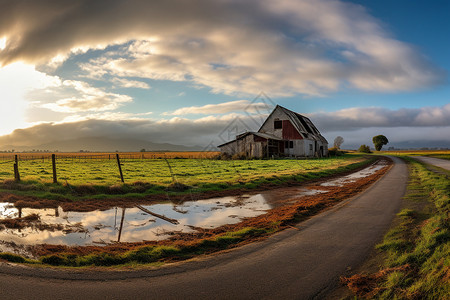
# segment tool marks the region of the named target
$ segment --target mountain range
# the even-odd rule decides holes
[[[61,141],[57,141],[36,145],[28,146],[12,144],[8,145],[0,145],[0,150],[5,151],[14,150],[18,152],[38,150],[54,152],[54,151],[65,152],[78,152],[82,150],[84,151],[99,152],[112,152],[116,151],[125,152],[136,152],[144,149],[147,151],[199,151],[203,150],[203,146],[188,146],[165,143],[157,143],[143,140],[128,138],[114,139],[103,137],[86,137],[84,138],[80,138]]]

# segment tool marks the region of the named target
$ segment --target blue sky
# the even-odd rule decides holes
[[[450,27],[450,5],[449,1],[313,0],[252,1],[222,0],[215,1],[197,0],[189,1],[173,0],[158,4],[149,1],[99,0],[94,4],[87,0],[64,2],[53,0],[38,1],[3,1],[0,5],[0,75],[1,105],[8,108],[1,111],[0,144],[39,145],[49,141],[85,137],[131,138],[188,145],[220,144],[222,131],[237,118],[250,125],[265,98],[251,102],[262,92],[275,103],[309,116],[330,142],[338,135],[345,137],[344,147],[352,148],[364,143],[370,144],[372,135],[385,134],[390,139],[390,146],[450,147],[450,86],[448,76],[450,68],[450,39],[447,32]]]

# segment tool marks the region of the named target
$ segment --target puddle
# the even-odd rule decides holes
[[[384,161],[380,161],[370,166],[359,171],[346,176],[341,177],[337,179],[328,181],[321,184],[320,185],[320,186],[329,187],[336,186],[341,187],[349,183],[354,182],[359,179],[372,175],[383,168],[387,166],[387,163]]]
[[[311,196],[320,194],[329,192],[325,190],[310,189],[304,188],[300,190],[299,189],[298,195],[301,196]]]
[[[248,197],[229,197],[185,202],[179,205],[169,203],[138,206],[134,208],[113,208],[103,211],[81,212],[63,211],[62,208],[50,209],[15,208],[11,203],[0,203],[0,220],[35,214],[40,216],[40,223],[44,224],[44,230],[40,226],[33,223],[21,229],[6,228],[0,224],[0,242],[0,252],[5,250],[7,243],[13,243],[17,245],[49,244],[72,245],[104,245],[116,242],[139,242],[147,240],[159,240],[167,238],[170,232],[179,231],[187,232],[192,231],[191,227],[213,228],[226,224],[240,223],[241,218],[254,217],[263,214],[271,208],[262,195],[258,194]]]

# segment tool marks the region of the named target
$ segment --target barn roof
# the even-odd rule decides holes
[[[293,125],[297,130],[304,138],[308,138],[314,140],[319,140],[325,143],[328,143],[326,139],[322,136],[310,119],[302,115],[278,105],[277,105],[270,115],[267,118],[260,128],[259,131],[262,129],[269,118],[276,110],[280,110],[284,112],[288,116],[290,120]]]

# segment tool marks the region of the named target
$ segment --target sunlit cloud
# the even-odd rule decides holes
[[[258,112],[261,110],[267,110],[267,104],[260,102],[252,103],[248,100],[238,100],[216,104],[210,104],[202,106],[193,106],[180,108],[172,112],[167,112],[163,115],[176,115],[199,114],[223,114],[231,112],[242,112],[253,113]]]
[[[59,122],[55,122],[55,124],[70,123],[91,120],[105,120],[112,121],[135,120],[148,120],[148,116],[152,115],[152,112],[140,113],[135,113],[113,112],[104,112],[102,113],[98,113],[81,115],[73,114],[65,118]]]
[[[0,104],[4,108],[0,110],[0,117],[1,123],[0,130],[0,134],[5,134],[10,132],[16,128],[25,127],[29,125],[25,119],[25,111],[29,103],[25,100],[29,92],[37,88],[50,87],[58,86],[60,83],[59,77],[49,76],[35,70],[34,66],[18,62],[6,66],[0,69],[0,92],[1,90]]]
[[[434,86],[445,81],[446,73],[432,64],[411,46],[392,37],[378,20],[370,16],[362,6],[336,0],[268,1],[219,1],[197,0],[193,3],[180,0],[174,0],[163,3],[148,1],[97,1],[95,6],[89,2],[57,2],[48,0],[28,3],[11,2],[11,7],[16,7],[17,13],[12,16],[7,12],[0,12],[0,17],[5,25],[0,30],[0,34],[10,37],[0,55],[0,62],[9,63],[20,60],[57,67],[69,58],[93,50],[101,50],[88,62],[81,65],[87,76],[93,78],[101,78],[106,75],[186,82],[210,89],[213,93],[254,95],[263,90],[280,97],[297,95],[322,96],[347,88],[383,92],[407,91]],[[120,50],[107,50],[110,45],[122,46]]]
[[[398,92],[429,88],[446,82],[447,74],[421,54],[414,46],[396,39],[380,21],[369,15],[364,7],[347,1],[329,0],[250,0],[246,1],[174,0],[161,2],[133,0],[110,1],[106,0],[88,1],[12,1],[6,1],[10,9],[0,11],[0,88],[2,92],[1,104],[9,109],[0,111],[1,126],[0,134],[8,134],[15,128],[30,127],[2,137],[0,142],[40,143],[60,138],[89,136],[128,137],[165,142],[200,144],[214,139],[236,118],[254,124],[243,112],[258,113],[262,106],[245,100],[264,91],[274,97],[318,98],[342,91]],[[450,138],[442,128],[449,129],[450,105],[438,107],[426,107],[418,109],[349,108],[329,113],[310,114],[311,118],[324,133],[368,131],[377,128],[424,128],[420,133],[425,134],[427,130],[440,133],[443,140],[449,142]],[[144,92],[152,93],[165,84],[154,81],[177,82],[177,86],[204,89],[210,93],[233,96],[237,100],[216,104],[199,105],[194,103],[167,105],[161,119],[150,118],[150,113],[129,113],[144,101],[132,107],[134,96]],[[175,90],[174,94],[187,100],[186,92]],[[34,115],[30,120],[39,124],[28,123],[25,114]]]
[[[45,98],[47,102],[52,98],[51,94],[55,92],[65,95],[71,95],[70,97],[61,99],[58,98],[48,103],[39,104],[40,107],[49,109],[56,112],[61,112],[65,113],[76,112],[103,111],[114,110],[125,104],[134,101],[131,97],[127,95],[118,94],[107,92],[101,89],[93,87],[85,82],[80,81],[66,80],[60,85],[51,89],[42,90],[40,98]],[[39,91],[35,91],[36,95]]]
[[[0,38],[0,51],[4,49],[5,49],[6,45],[6,37],[2,37],[4,38]]]
[[[149,89],[151,88],[148,84],[142,81],[133,80],[129,80],[124,78],[114,78],[111,80],[116,86],[114,87],[130,88]]]

